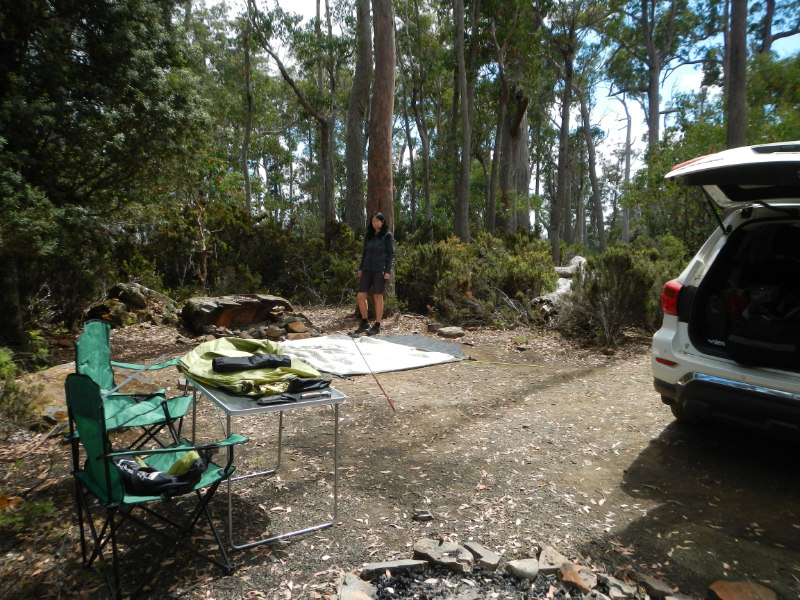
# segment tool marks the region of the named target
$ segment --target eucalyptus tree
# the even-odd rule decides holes
[[[693,44],[698,40],[698,20],[690,0],[622,0],[603,27],[604,39],[611,49],[607,66],[615,93],[624,94],[640,103],[645,114],[648,129],[647,144],[650,152],[660,140],[661,84],[666,74],[682,65],[692,63]]]
[[[528,106],[533,98],[536,102],[533,119],[539,120],[552,99],[553,80],[545,74],[544,55],[540,49],[542,40],[542,20],[548,9],[548,3],[512,2],[495,2],[485,5],[486,17],[488,21],[489,54],[493,60],[489,67],[495,76],[498,90],[494,144],[485,218],[486,229],[493,232],[497,226],[509,232],[530,229],[530,208],[528,201],[531,172],[531,161]]]
[[[372,0],[374,43],[374,52],[375,75],[370,113],[367,190],[367,213],[382,212],[389,227],[393,226],[394,218],[392,168],[392,126],[395,89],[395,63],[396,63],[393,8],[391,0]]]
[[[554,262],[560,262],[560,243],[563,238],[568,244],[574,241],[575,230],[571,226],[573,219],[571,208],[571,167],[570,146],[571,116],[574,100],[578,98],[584,129],[587,133],[587,144],[593,172],[592,176],[595,180],[593,153],[593,140],[588,134],[592,129],[589,116],[588,103],[584,86],[578,84],[582,73],[596,70],[596,63],[593,59],[594,52],[588,39],[607,19],[613,8],[606,3],[589,0],[570,0],[558,4],[551,14],[547,32],[548,48],[551,58],[551,64],[558,74],[561,81],[559,136],[557,178],[554,204],[551,208],[548,231]],[[596,181],[593,186],[595,199],[596,213],[603,217]],[[604,233],[599,236],[601,244],[605,244]],[[575,220],[584,219],[582,214],[575,214]],[[584,81],[592,80],[587,74],[583,76]],[[602,230],[602,217],[597,225]]]
[[[726,78],[727,100],[727,147],[732,148],[746,145],[747,140],[747,116],[746,105],[747,53],[746,35],[747,25],[747,0],[731,0],[730,23],[728,38],[726,44],[726,63],[728,70]]]
[[[454,48],[456,56],[455,82],[459,101],[458,110],[454,103],[453,116],[453,124],[460,123],[461,141],[458,151],[458,177],[454,195],[454,233],[461,241],[468,241],[470,237],[469,215],[470,203],[470,181],[472,157],[471,141],[473,118],[474,69],[477,57],[478,33],[478,17],[481,0],[473,0],[470,9],[470,29],[469,56],[466,52],[465,0],[453,0],[453,19],[455,26]]]
[[[757,53],[766,54],[772,51],[773,44],[777,41],[800,34],[800,0],[762,0],[754,3],[753,10],[756,14],[757,19],[751,24],[755,34]]]
[[[317,123],[319,135],[319,161],[318,165],[322,180],[322,192],[320,196],[319,216],[326,238],[326,242],[331,243],[336,217],[334,194],[334,171],[333,164],[335,121],[334,101],[337,82],[339,55],[330,49],[325,55],[326,63],[324,67],[328,77],[329,88],[326,94],[321,94],[318,85],[316,94],[303,89],[303,85],[290,71],[290,67],[285,64],[274,47],[275,43],[290,43],[294,37],[302,33],[297,30],[299,17],[285,12],[279,7],[267,12],[260,11],[255,0],[248,0],[248,17],[252,22],[253,31],[261,48],[275,62],[283,79],[292,90],[300,104]],[[313,48],[312,52],[315,57],[319,56],[315,49],[320,45],[331,48],[335,43],[329,26],[327,37],[319,40],[319,34],[311,33],[311,42],[305,48]],[[295,59],[302,60],[302,46],[295,44]]]
[[[346,170],[346,196],[344,208],[344,220],[355,232],[363,228],[365,207],[364,196],[364,180],[363,163],[365,151],[365,125],[369,104],[369,96],[372,78],[372,30],[370,16],[370,0],[356,0],[356,60],[346,116],[345,166]]]
[[[403,0],[395,3],[398,26],[397,40],[398,64],[401,74],[400,82],[406,91],[410,113],[413,118],[413,132],[419,143],[419,157],[422,164],[419,174],[422,191],[421,219],[426,235],[432,235],[432,180],[436,179],[436,188],[443,185],[443,178],[435,175],[436,165],[432,162],[439,146],[441,155],[447,155],[442,146],[445,138],[442,125],[442,112],[447,92],[442,84],[442,80],[451,47],[446,41],[452,28],[448,14],[446,19],[442,8],[430,0]],[[417,224],[412,222],[411,229],[415,231]]]

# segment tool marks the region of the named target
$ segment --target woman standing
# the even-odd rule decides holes
[[[372,216],[366,232],[362,256],[358,272],[359,282],[357,294],[357,302],[361,317],[361,323],[352,335],[359,335],[366,331],[367,335],[374,335],[380,332],[384,303],[384,290],[386,281],[390,278],[395,255],[393,235],[389,232],[385,217],[382,213],[376,212]],[[368,303],[367,296],[370,291],[373,295],[375,311],[375,322],[370,328],[368,318]]]

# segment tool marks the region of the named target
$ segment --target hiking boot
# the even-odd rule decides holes
[[[375,322],[369,329],[367,332],[367,336],[372,336],[377,334],[380,333],[380,324],[379,322]]]
[[[360,325],[349,335],[356,336],[361,334],[369,329],[369,323],[367,319],[362,319]]]

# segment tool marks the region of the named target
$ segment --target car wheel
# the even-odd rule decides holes
[[[689,422],[690,420],[686,414],[684,407],[676,402],[669,405],[675,419],[682,422]]]

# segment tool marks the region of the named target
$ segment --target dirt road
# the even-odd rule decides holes
[[[474,331],[461,338],[470,361],[378,376],[398,410],[393,413],[376,382],[368,376],[336,381],[336,387],[349,396],[341,415],[342,471],[338,526],[311,539],[288,543],[284,551],[286,572],[312,587],[315,580],[368,562],[410,556],[410,544],[425,535],[460,541],[473,540],[503,553],[507,559],[527,557],[536,545],[552,545],[571,558],[611,571],[630,569],[660,577],[684,593],[703,598],[709,584],[718,579],[751,579],[774,589],[782,599],[800,597],[800,475],[798,448],[733,430],[707,426],[691,428],[678,425],[652,388],[646,343],[609,357],[594,350],[583,350],[552,335],[534,332]],[[316,416],[289,415],[286,442],[295,476],[286,474],[271,505],[304,516],[326,505],[293,488],[323,473],[331,449],[329,427]],[[411,518],[420,508],[432,512],[434,521],[420,523]],[[340,332],[350,323],[328,318],[328,332]],[[394,325],[401,331],[416,330],[418,323],[401,320]],[[269,569],[257,590],[277,584]],[[273,519],[290,521],[283,510],[273,510]],[[327,456],[319,456],[320,440],[327,440]],[[288,590],[289,574],[281,582]]]
[[[800,599],[800,471],[798,447],[719,427],[681,427],[652,389],[646,342],[610,355],[579,347],[552,334],[533,331],[470,331],[460,340],[473,360],[378,376],[398,411],[393,412],[372,376],[336,380],[335,386],[349,396],[340,413],[340,463],[337,525],[331,529],[234,554],[240,570],[228,578],[204,568],[184,566],[172,574],[170,598],[333,598],[342,575],[368,562],[410,557],[412,543],[423,536],[476,541],[510,559],[531,556],[537,546],[552,545],[570,559],[613,573],[631,570],[660,577],[682,593],[702,599],[709,584],[719,579],[756,581],[774,590],[781,599]],[[284,452],[279,475],[234,488],[236,541],[323,521],[331,515],[333,439],[329,407],[284,416]],[[238,420],[236,429],[252,439],[237,461],[242,470],[265,468],[275,461],[276,419]],[[70,569],[59,580],[46,570],[8,597],[89,594],[103,586],[100,580]],[[58,457],[45,493],[52,494],[61,510],[70,510],[68,456],[64,447],[53,447]],[[330,333],[343,332],[354,323],[333,310],[309,314]],[[207,433],[219,428],[220,418],[208,401],[199,401],[199,430]],[[424,322],[410,316],[386,323],[387,333],[422,331]],[[432,521],[414,521],[415,510],[430,510]],[[58,564],[78,564],[73,549]],[[214,504],[215,515],[223,516],[223,496]],[[125,334],[115,333],[114,344],[125,348]],[[75,526],[63,533],[77,539]]]

